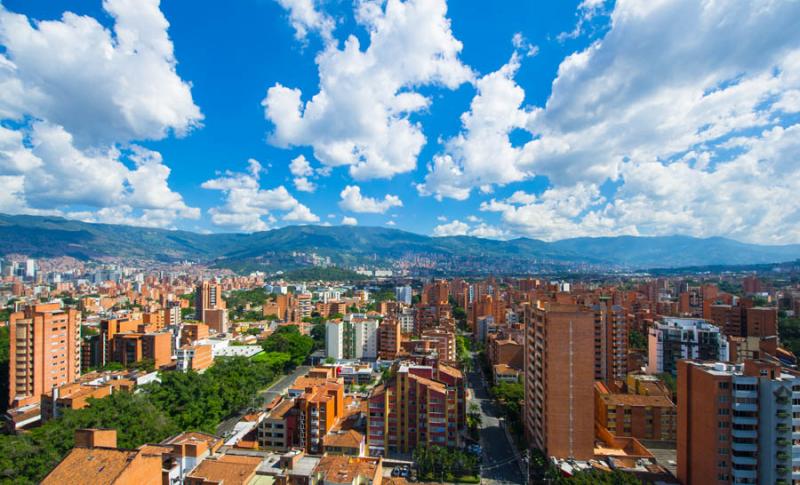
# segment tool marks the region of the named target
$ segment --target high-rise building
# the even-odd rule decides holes
[[[441,364],[436,367],[400,364],[395,370],[392,379],[373,389],[369,399],[367,421],[367,446],[371,456],[383,456],[394,453],[408,453],[419,445],[429,446],[458,447],[461,442],[460,435],[465,423],[465,396],[463,375],[456,369]]]
[[[208,324],[210,328],[218,333],[225,333],[227,330],[227,315],[225,302],[222,296],[222,286],[213,282],[205,281],[196,287],[195,302],[196,319],[204,323]]]
[[[549,456],[564,458],[570,457],[581,460],[593,458],[595,420],[593,387],[595,372],[594,334],[595,324],[594,313],[577,305],[539,302],[532,310],[530,321],[526,324],[524,427],[529,444],[543,451]]]
[[[25,265],[25,277],[28,278],[34,278],[36,273],[36,267],[35,260],[33,259],[27,259]]]
[[[800,377],[794,372],[783,370],[777,363],[761,360],[747,360],[742,366],[716,362],[679,361],[678,366],[678,414],[677,447],[678,479],[685,485],[717,483],[722,484],[784,484],[795,483],[800,477],[800,456],[795,437],[800,429],[795,423],[796,403],[800,403]]]
[[[648,364],[647,371],[651,374],[669,373],[677,375],[677,360],[686,359],[725,361],[729,361],[729,344],[727,339],[717,326],[706,320],[693,318],[685,318],[665,317],[661,322],[655,322],[649,331],[648,346]]]
[[[382,359],[387,359],[391,360],[397,357],[400,350],[402,340],[400,324],[398,320],[394,318],[385,318],[379,325],[379,354]]]
[[[74,309],[63,310],[58,303],[49,303],[29,306],[22,311],[11,314],[9,320],[10,351],[9,356],[9,398],[11,408],[39,402],[42,394],[48,394],[55,388],[73,381],[80,375],[81,362],[80,343],[80,314]]]
[[[326,356],[336,359],[375,359],[378,355],[378,323],[376,319],[369,318],[364,314],[347,314],[343,320],[332,321],[326,322]]]
[[[395,295],[397,301],[406,305],[411,305],[412,301],[412,290],[411,286],[407,286],[397,287],[395,289]]]
[[[627,373],[628,336],[626,315],[621,306],[611,304],[610,298],[601,298],[601,303],[592,307],[595,318],[594,352],[595,356],[595,379],[607,382],[624,379]]]

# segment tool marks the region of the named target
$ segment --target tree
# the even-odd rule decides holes
[[[632,329],[629,334],[629,347],[634,350],[647,350],[647,339],[641,333],[634,329]]]
[[[314,346],[314,340],[311,336],[302,335],[296,325],[281,326],[267,338],[262,345],[263,349],[267,352],[288,352],[292,357],[291,363],[295,366],[299,366],[306,360],[313,350]]]

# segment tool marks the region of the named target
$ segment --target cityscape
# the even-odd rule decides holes
[[[800,484],[800,1],[592,0],[482,2],[446,0],[195,0],[0,0],[0,484],[206,485],[609,484],[617,485]]]

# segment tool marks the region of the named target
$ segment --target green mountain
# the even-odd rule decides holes
[[[602,265],[635,268],[757,264],[790,261],[800,258],[800,245],[773,246],[748,244],[719,237],[704,239],[683,236],[574,238],[553,242],[524,238],[502,241],[463,236],[436,238],[389,228],[337,226],[289,226],[278,229],[250,234],[209,234],[104,224],[92,224],[55,217],[0,215],[0,254],[18,253],[38,257],[71,256],[82,259],[113,257],[137,258],[168,261],[187,259],[208,262],[244,270],[252,265],[289,264],[293,252],[315,253],[343,266],[373,262],[379,264],[401,259],[424,257],[434,260],[456,272],[461,265],[473,267],[483,265],[491,270],[493,266],[520,267],[521,272],[527,265],[545,263]]]

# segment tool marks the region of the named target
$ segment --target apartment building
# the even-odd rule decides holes
[[[222,294],[222,286],[216,283],[205,281],[196,287],[195,302],[195,308],[196,310],[195,319],[208,325],[208,327],[218,333],[223,333],[227,332],[228,322],[227,317],[226,304]]]
[[[402,335],[400,322],[394,318],[385,318],[379,325],[379,337],[378,341],[380,358],[391,360],[396,358],[400,351],[402,340]]]
[[[378,321],[363,314],[347,314],[343,320],[339,320],[326,322],[326,356],[336,359],[374,359],[378,357],[378,348],[379,326]]]
[[[443,362],[455,362],[456,358],[456,337],[453,331],[440,328],[435,329],[427,329],[423,331],[420,337],[421,341],[427,341],[431,342],[431,348],[434,349],[439,360]]]
[[[146,359],[152,360],[156,368],[158,368],[171,362],[172,350],[172,334],[168,332],[147,333],[135,332],[116,333],[112,342],[113,352],[113,361],[118,362],[125,366],[129,366]]]
[[[795,372],[782,369],[777,363],[761,360],[747,360],[742,365],[714,362],[680,361],[678,365],[678,414],[677,445],[678,479],[685,485],[717,483],[750,484],[791,484],[800,480],[800,446],[796,446],[796,437],[800,431],[797,418],[800,407],[800,376]]]
[[[550,456],[583,460],[593,458],[594,426],[593,388],[595,372],[594,337],[595,323],[594,312],[578,305],[538,302],[531,309],[526,327],[524,424],[527,441]]]
[[[197,341],[207,339],[209,336],[209,329],[208,325],[200,323],[189,323],[182,325],[180,331],[180,346],[191,345]]]
[[[213,345],[196,342],[191,345],[184,345],[176,350],[176,370],[186,372],[190,370],[197,372],[202,372],[213,365]]]
[[[657,322],[650,328],[648,338],[648,373],[653,374],[666,373],[677,374],[677,362],[682,359],[729,361],[729,344],[726,336],[721,332],[719,327],[706,320],[693,318],[664,317],[661,321]]]
[[[600,303],[591,307],[595,317],[595,333],[594,342],[595,364],[595,379],[607,382],[624,379],[627,373],[628,345],[628,335],[626,315],[622,307],[618,305],[612,305],[610,297],[600,297]]]
[[[677,418],[677,407],[670,399],[663,395],[647,395],[628,393],[613,393],[603,382],[595,382],[595,401],[597,422],[617,437],[633,437],[639,439],[666,441],[672,441],[676,440]]]
[[[39,403],[41,395],[49,393],[55,388],[71,382],[79,377],[81,366],[80,337],[80,314],[74,309],[63,310],[58,303],[30,305],[21,312],[12,313],[9,318],[9,338],[10,342],[9,363],[9,403],[11,408]]]
[[[299,378],[293,383],[288,392],[289,396],[295,399],[295,405],[298,411],[297,428],[298,445],[313,453],[319,452],[322,447],[322,439],[331,429],[344,412],[344,384],[342,379],[338,378],[305,376]]]
[[[435,367],[410,364],[400,364],[394,370],[393,378],[373,390],[368,401],[367,434],[367,446],[371,456],[400,452],[409,453],[418,445],[456,447],[461,443],[460,433],[465,423],[465,393],[463,376],[459,370],[441,364]]]

